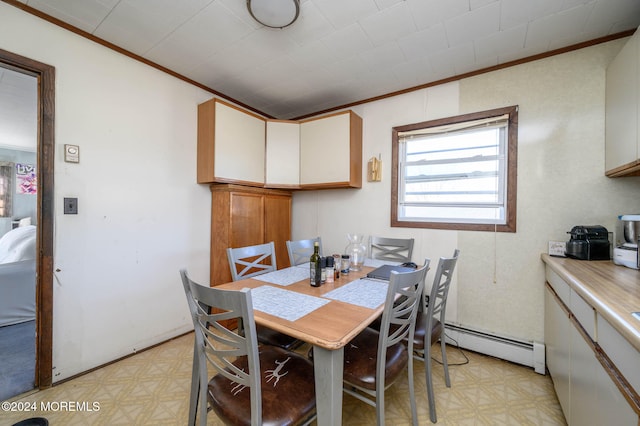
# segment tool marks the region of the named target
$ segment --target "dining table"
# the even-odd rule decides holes
[[[340,274],[339,278],[316,287],[310,285],[309,263],[293,266],[253,277],[216,286],[222,289],[236,289],[251,288],[255,322],[308,343],[313,346],[313,356],[316,398],[317,425],[342,425],[343,373],[344,347],[383,312],[388,285],[386,281],[366,278],[367,273],[386,262],[367,258],[361,270]]]

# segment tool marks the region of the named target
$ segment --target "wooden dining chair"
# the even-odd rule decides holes
[[[313,364],[306,358],[294,352],[268,345],[258,346],[250,289],[245,289],[238,291],[226,290],[200,285],[190,279],[185,269],[180,272],[189,308],[195,328],[195,336],[190,403],[188,425],[195,426],[199,408],[200,412],[199,424],[203,426],[207,424],[207,413],[211,408],[225,424],[252,425],[290,425],[307,424],[315,418],[315,392]],[[244,324],[243,335],[224,327],[224,323],[235,318]],[[208,377],[208,365],[216,373],[212,378]]]
[[[430,417],[433,423],[437,422],[435,402],[435,396],[433,391],[432,370],[431,348],[439,339],[441,346],[442,362],[444,370],[445,383],[447,387],[451,387],[446,354],[445,338],[444,334],[446,306],[452,277],[460,251],[456,248],[452,258],[440,258],[429,295],[425,290],[422,310],[418,312],[413,339],[413,351],[414,357],[425,361],[425,368]]]
[[[318,241],[320,254],[322,257],[322,244],[320,236],[312,239],[307,239],[291,241],[286,241],[286,245],[291,266],[302,264],[308,262],[311,255],[314,251],[314,243]]]
[[[425,265],[413,271],[402,273],[392,272],[387,292],[380,331],[366,328],[345,347],[344,354],[343,388],[344,392],[376,408],[377,424],[384,425],[384,399],[385,389],[392,385],[406,368],[408,374],[409,394],[413,424],[417,426],[417,415],[414,386],[413,371],[412,343],[414,339],[415,321],[422,298],[425,277],[430,260],[426,260]],[[410,342],[407,348],[404,342],[405,338]]]
[[[371,236],[369,240],[369,245],[368,250],[370,258],[375,259],[384,260],[402,263],[409,262],[411,261],[414,243],[414,239],[412,238],[405,239],[399,238],[390,238],[375,236]]]
[[[227,248],[227,255],[233,281],[254,277],[269,272],[277,270],[277,267],[274,242],[264,244],[235,248]],[[302,344],[300,340],[261,325],[257,325],[257,333],[258,341],[262,343],[281,347],[285,349],[291,350]]]

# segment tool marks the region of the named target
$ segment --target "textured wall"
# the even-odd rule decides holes
[[[414,261],[450,255],[456,246],[461,249],[453,298],[448,309],[449,320],[469,327],[524,340],[543,341],[543,293],[544,273],[539,254],[546,252],[548,240],[566,241],[571,226],[600,224],[614,231],[618,214],[640,212],[640,178],[609,179],[604,176],[604,104],[605,68],[626,40],[612,42],[435,87],[356,107],[364,122],[363,161],[382,153],[383,164],[383,183],[364,182],[361,190],[318,191],[294,195],[293,238],[321,235],[327,250],[343,250],[347,242],[343,235],[349,232],[416,238]],[[390,195],[391,127],[430,119],[490,109],[519,104],[517,233],[424,230],[390,227]]]

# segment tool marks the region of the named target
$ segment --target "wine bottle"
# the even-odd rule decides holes
[[[310,258],[310,285],[316,287],[321,286],[321,272],[322,272],[320,264],[319,243],[314,241],[314,251]]]

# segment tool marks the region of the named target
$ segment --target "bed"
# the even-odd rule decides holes
[[[0,326],[17,324],[35,319],[36,258],[36,226],[28,225],[13,229],[0,238]]]

